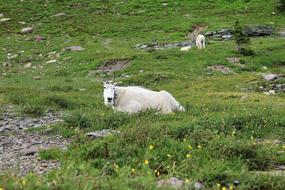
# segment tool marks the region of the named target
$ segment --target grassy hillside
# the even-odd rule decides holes
[[[0,189],[124,189],[167,189],[157,187],[156,182],[162,178],[177,177],[185,182],[185,189],[192,189],[194,183],[199,181],[205,185],[206,189],[221,189],[226,186],[233,187],[233,180],[239,180],[241,184],[233,189],[285,189],[285,177],[257,173],[261,171],[271,171],[278,166],[285,166],[285,99],[284,92],[280,92],[273,96],[267,96],[261,91],[260,86],[268,87],[274,83],[285,84],[284,78],[274,82],[267,82],[261,78],[262,73],[270,73],[285,74],[285,38],[275,35],[268,37],[251,38],[250,46],[255,53],[252,57],[239,55],[235,52],[235,44],[233,40],[219,42],[209,41],[205,50],[192,49],[188,52],[181,52],[178,48],[149,51],[137,49],[135,44],[168,43],[187,41],[186,35],[199,25],[208,27],[206,31],[233,27],[234,21],[238,18],[243,25],[268,25],[280,30],[285,27],[285,14],[277,11],[278,0],[219,0],[213,1],[195,0],[165,1],[71,0],[9,0],[0,0],[0,13],[12,20],[0,23],[0,104],[3,110],[6,105],[16,105],[18,114],[36,117],[50,109],[63,114],[64,121],[41,129],[51,128],[52,134],[60,134],[73,140],[67,151],[47,150],[41,153],[41,159],[60,159],[62,167],[43,176],[32,174],[22,177],[6,172],[0,174]],[[130,115],[122,113],[114,113],[111,109],[104,106],[100,81],[114,78],[123,85],[139,85],[155,90],[168,90],[186,108],[186,112],[167,115],[157,114],[153,111]],[[130,66],[126,69],[107,74],[93,72],[104,62],[113,59],[130,59]],[[99,140],[91,141],[84,136],[86,132],[104,129],[113,129],[121,131],[118,135],[110,136]],[[226,65],[233,70],[233,74],[223,74],[219,72],[209,72],[206,67],[218,64]],[[227,62],[227,57],[241,57],[243,67]],[[78,52],[67,51],[63,48],[77,44],[86,50]],[[22,27],[33,27],[33,33],[22,35],[18,33]],[[35,35],[42,35],[46,39],[39,43],[34,39]],[[26,63],[32,63],[33,68],[24,68]],[[57,59],[57,63],[45,63],[53,59]],[[63,16],[52,16],[64,12]],[[8,55],[18,55],[9,59]],[[7,68],[4,63],[11,63]],[[40,80],[33,79],[40,76]]]

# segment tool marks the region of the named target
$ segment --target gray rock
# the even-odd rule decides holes
[[[30,62],[26,64],[25,63],[24,68],[28,68],[32,67],[32,63]]]
[[[81,51],[86,50],[80,46],[68,46],[70,47],[66,47],[65,50],[76,51]]]
[[[20,34],[24,34],[22,35],[28,34],[33,32],[33,28],[31,27],[25,27],[27,28],[22,28]]]
[[[244,28],[244,31],[246,35],[251,37],[262,36],[268,36],[273,34],[274,30],[274,28],[269,26],[248,26]]]
[[[37,34],[34,38],[36,42],[41,42],[46,39],[45,37],[38,35]]]
[[[272,81],[278,79],[278,75],[276,74],[266,74],[262,75],[262,78],[267,81]]]
[[[59,13],[58,13],[54,15],[49,16],[51,17],[56,17],[65,16],[67,14],[63,12]]]
[[[184,182],[175,177],[171,177],[170,179],[164,179],[157,181],[157,186],[160,187],[171,186],[175,188],[179,188],[183,186]]]
[[[0,18],[0,22],[6,22],[11,20],[11,18],[2,18],[1,20]]]
[[[56,59],[54,59],[47,61],[46,64],[54,64],[58,62]]]
[[[115,134],[121,133],[119,131],[107,129],[104,129],[100,131],[97,131],[86,133],[86,136],[90,138],[91,139],[95,140],[96,139],[101,138]]]
[[[223,35],[222,38],[225,40],[229,40],[233,39],[233,35],[229,34],[225,34],[227,35]]]
[[[32,78],[35,80],[41,80],[41,76],[36,76]]]

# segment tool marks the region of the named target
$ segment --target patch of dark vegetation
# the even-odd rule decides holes
[[[74,90],[72,86],[63,86],[56,85],[48,87],[48,90],[52,91],[63,92],[69,92]]]
[[[45,97],[42,101],[43,105],[55,107],[61,109],[71,109],[75,107],[75,103],[72,102],[61,97],[57,96],[49,96]]]
[[[172,75],[168,73],[155,73],[157,74],[152,73],[149,73],[145,74],[140,74],[136,75],[133,79],[133,77],[129,79],[125,79],[124,82],[126,85],[130,85],[147,86],[153,86],[158,84],[164,82],[170,81],[176,77],[177,76]]]
[[[69,115],[64,118],[64,121],[67,126],[70,127],[76,128],[76,127],[84,129],[85,128],[89,128],[93,125],[91,125],[91,121],[86,117],[79,113],[76,113]]]
[[[24,107],[22,111],[22,113],[33,117],[39,117],[43,115],[45,111],[45,108],[43,106],[37,105],[28,105]]]
[[[39,152],[39,155],[40,159],[45,160],[56,160],[61,159],[63,155],[63,151],[61,149],[57,148],[53,148],[45,150]]]

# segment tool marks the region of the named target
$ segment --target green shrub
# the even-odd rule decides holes
[[[38,105],[34,106],[28,105],[29,106],[25,106],[22,111],[23,114],[29,115],[35,117],[37,117],[42,116],[45,110],[44,107],[40,106],[36,106]]]
[[[91,123],[89,119],[78,113],[76,113],[65,117],[64,119],[64,123],[65,122],[67,126],[72,127],[86,128],[90,128],[91,127]]]
[[[63,98],[56,96],[47,96],[49,97],[45,97],[43,100],[44,105],[51,106],[53,106],[60,109],[70,109],[74,108],[74,103]]]

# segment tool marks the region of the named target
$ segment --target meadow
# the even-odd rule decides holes
[[[173,189],[173,187],[157,187],[157,181],[174,177],[184,181],[183,189],[194,189],[194,184],[198,182],[204,185],[204,189],[285,189],[284,170],[282,175],[272,175],[276,168],[285,165],[285,99],[284,92],[279,92],[272,96],[265,95],[260,87],[285,83],[282,77],[276,81],[265,81],[261,74],[268,73],[285,74],[285,38],[279,36],[276,32],[271,36],[251,38],[249,45],[254,52],[253,56],[246,56],[235,53],[236,44],[234,40],[218,41],[207,40],[206,49],[200,50],[194,47],[189,52],[183,52],[176,48],[148,51],[136,48],[136,44],[167,43],[187,41],[187,34],[197,26],[207,26],[206,31],[210,31],[233,27],[236,19],[243,25],[266,25],[274,27],[278,31],[285,28],[285,13],[277,11],[278,0],[220,0],[212,1],[193,0],[167,1],[81,0],[0,0],[0,12],[12,20],[0,23],[0,114],[7,105],[14,105],[16,113],[22,116],[37,117],[43,115],[49,109],[63,116],[62,122],[28,131],[29,133],[49,129],[52,136],[58,134],[73,140],[67,150],[51,149],[40,152],[39,159],[60,160],[61,167],[42,175],[31,173],[25,176],[18,176],[12,172],[0,172],[0,189],[8,190],[17,189],[76,189],[80,190],[103,189],[146,189]],[[152,110],[136,114],[114,113],[112,109],[105,106],[103,100],[103,89],[100,80],[115,79],[122,86],[135,85],[142,86],[155,90],[168,90],[185,107],[186,111],[163,115]],[[95,72],[105,60],[130,59],[129,66],[124,69],[109,73]],[[89,140],[84,133],[104,129],[120,130],[120,133],[96,140]],[[206,68],[213,65],[225,65],[234,72],[227,74],[211,72]],[[228,62],[228,57],[240,57],[243,67]],[[25,35],[17,34],[25,26],[31,26],[35,31]],[[74,45],[84,47],[83,51],[68,51],[63,48]],[[38,42],[34,40],[35,35],[44,36],[45,40]],[[12,59],[6,58],[9,53],[18,56]],[[25,63],[31,63],[35,67],[25,68]],[[51,16],[62,12],[66,14],[62,16]],[[46,63],[54,58],[56,63]],[[3,64],[8,62],[12,65],[8,67]],[[234,185],[235,180],[239,181],[239,185]]]

